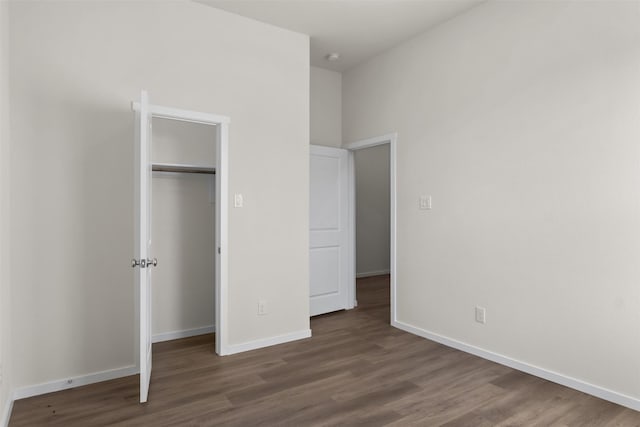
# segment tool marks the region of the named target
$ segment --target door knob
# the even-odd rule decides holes
[[[142,260],[132,259],[131,261],[131,265],[134,269],[136,266],[140,266],[142,268],[154,266],[157,266],[158,260],[157,262],[157,258],[152,258],[154,259],[140,259]]]

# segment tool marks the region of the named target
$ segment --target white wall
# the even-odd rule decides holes
[[[310,139],[312,144],[319,145],[338,147],[342,146],[342,74],[340,73],[316,67],[310,67]]]
[[[215,167],[216,126],[159,118],[154,118],[152,125],[152,161],[158,163],[167,163]]]
[[[152,332],[155,339],[171,339],[189,330],[192,334],[203,328],[212,328],[214,324],[214,315],[215,251],[215,208],[214,175],[183,173],[153,172],[152,188],[152,244],[153,256],[159,260],[153,271],[153,301]],[[163,119],[153,119],[152,158],[154,162],[215,166],[215,152],[216,134],[214,126]]]
[[[640,2],[503,2],[497,1],[484,4],[347,72],[343,77],[344,139],[350,141],[398,131],[398,226],[397,317],[400,322],[625,395],[640,398],[638,363],[640,359],[640,197],[640,144]],[[428,193],[434,198],[432,211],[418,211],[418,197]],[[487,324],[473,322],[476,304],[487,308]]]
[[[389,145],[386,144],[354,151],[354,156],[356,187],[356,273],[358,277],[362,277],[388,273],[390,266],[390,193],[389,170]]]
[[[11,347],[11,318],[9,261],[10,257],[9,246],[10,231],[9,216],[10,175],[9,166],[10,146],[9,111],[9,2],[0,2],[0,425],[8,409],[7,405],[12,393],[12,359],[10,351]]]
[[[12,269],[14,320],[14,353],[21,356],[16,362],[15,385],[20,387],[134,364],[134,304],[133,271],[130,266],[133,243],[133,115],[129,106],[143,87],[149,91],[152,103],[230,116],[229,194],[244,193],[245,207],[229,211],[229,299],[227,327],[229,345],[308,330],[308,168],[309,134],[309,37],[190,2],[90,2],[38,1],[12,3],[11,47],[13,140],[12,164]],[[262,298],[268,300],[270,313],[257,317],[257,301]]]

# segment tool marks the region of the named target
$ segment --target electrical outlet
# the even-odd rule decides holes
[[[476,306],[475,309],[475,318],[476,322],[483,324],[487,323],[486,322],[486,309],[483,307]]]
[[[267,313],[267,302],[264,300],[259,300],[258,305],[258,315],[266,315]]]

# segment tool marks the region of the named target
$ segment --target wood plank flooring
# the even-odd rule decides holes
[[[403,332],[389,326],[389,288],[388,275],[358,280],[358,307],[354,310],[319,316],[312,319],[313,338],[231,356],[219,357],[214,354],[213,337],[209,335],[155,344],[152,380],[148,404],[138,404],[138,377],[134,376],[16,401],[9,426],[57,425],[62,426],[219,426],[320,426],[324,425],[379,426],[640,426],[640,413],[622,407]]]

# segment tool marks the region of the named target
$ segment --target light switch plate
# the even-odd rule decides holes
[[[422,210],[428,210],[432,209],[432,200],[430,195],[421,195],[419,199],[419,208]]]
[[[236,193],[234,196],[234,207],[237,208],[242,208],[243,206],[243,195],[239,193]]]

